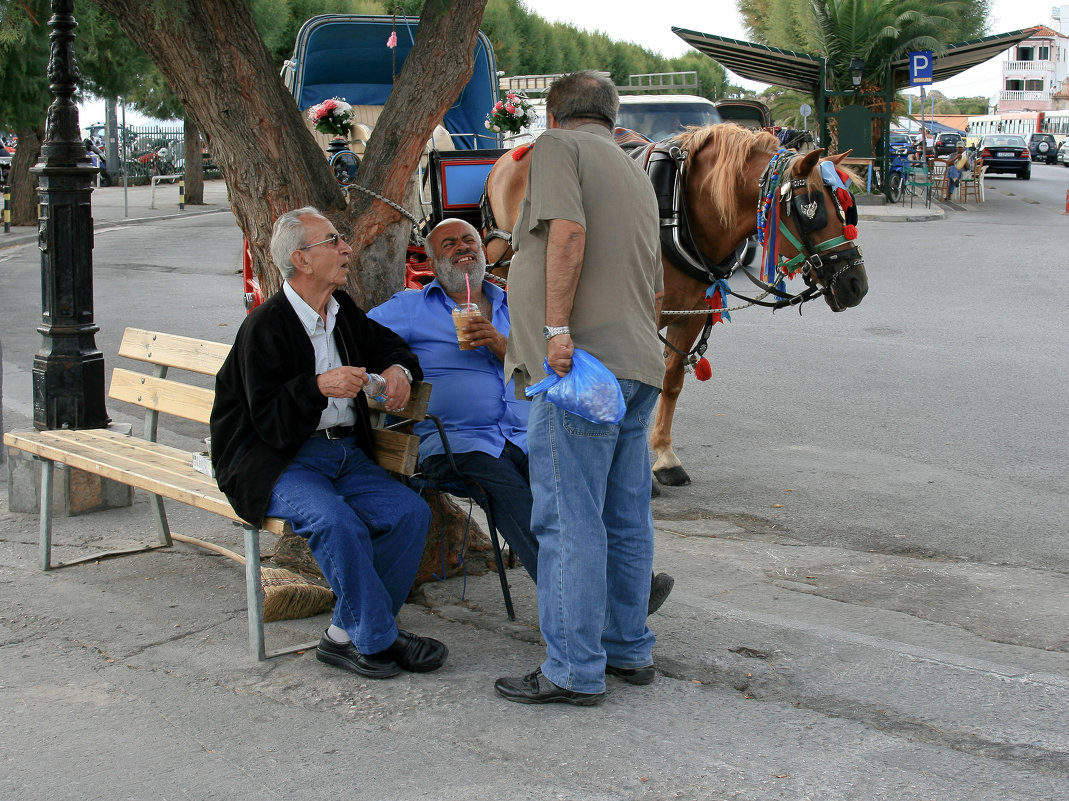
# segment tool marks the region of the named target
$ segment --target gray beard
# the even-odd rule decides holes
[[[457,293],[466,291],[467,285],[464,276],[468,276],[472,286],[481,286],[482,278],[485,272],[485,259],[476,254],[476,261],[472,263],[470,272],[457,268],[447,259],[435,259],[435,273],[439,282],[448,293]]]

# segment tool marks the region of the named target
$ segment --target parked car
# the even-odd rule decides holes
[[[959,145],[964,145],[965,141],[963,135],[957,132],[942,132],[936,135],[934,145],[934,151],[937,156],[943,156],[955,154]]]
[[[1069,137],[1066,137],[1062,142],[1057,154],[1057,158],[1058,162],[1062,163],[1065,167],[1069,168]]]
[[[983,163],[988,169],[988,173],[1014,173],[1019,179],[1030,180],[1031,164],[1028,146],[1022,136],[1007,134],[988,134],[981,137],[978,146],[978,157],[983,159]]]
[[[1049,133],[1032,133],[1027,137],[1027,141],[1031,160],[1044,162],[1049,164],[1053,164],[1057,163],[1057,143],[1053,135]]]
[[[771,127],[773,123],[770,111],[766,105],[758,101],[736,99],[716,101],[715,106],[717,111],[724,122],[732,122],[751,130],[760,130]]]
[[[909,150],[913,143],[911,137],[906,132],[896,132],[892,131],[889,136],[890,151],[892,155],[900,155],[905,153]]]

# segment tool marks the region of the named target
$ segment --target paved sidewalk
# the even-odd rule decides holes
[[[154,188],[150,186],[114,186],[94,189],[91,198],[94,229],[101,229],[122,225],[146,223],[151,221],[231,211],[227,189],[223,179],[204,181],[204,205],[185,205],[184,209],[178,208],[179,188],[177,183],[161,182]],[[35,241],[38,235],[36,226],[11,226],[10,233],[4,233],[0,228],[0,249]]]

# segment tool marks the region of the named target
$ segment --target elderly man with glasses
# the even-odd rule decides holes
[[[430,510],[420,497],[387,475],[374,461],[368,409],[362,390],[372,372],[385,377],[387,408],[402,408],[408,401],[411,380],[423,378],[417,358],[400,337],[365,316],[344,291],[352,251],[325,216],[311,207],[290,211],[276,220],[271,243],[271,255],[285,280],[282,289],[250,314],[239,329],[234,346],[217,376],[215,404],[211,415],[212,457],[219,485],[240,516],[258,526],[266,516],[285,518],[304,537],[337,598],[333,618],[316,651],[319,660],[370,678],[387,678],[403,671],[426,672],[439,668],[448,656],[445,644],[400,630],[395,619],[412,586],[430,521]]]

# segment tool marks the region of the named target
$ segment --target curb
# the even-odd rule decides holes
[[[137,225],[146,223],[228,212],[231,210],[227,208],[212,208],[197,210],[186,210],[171,214],[164,214],[156,216],[138,217],[105,220],[94,223],[93,230],[104,230],[127,225]],[[7,234],[0,233],[0,250],[29,243],[36,242],[38,238],[38,232],[26,226],[21,226],[27,233],[17,233],[13,231]]]

